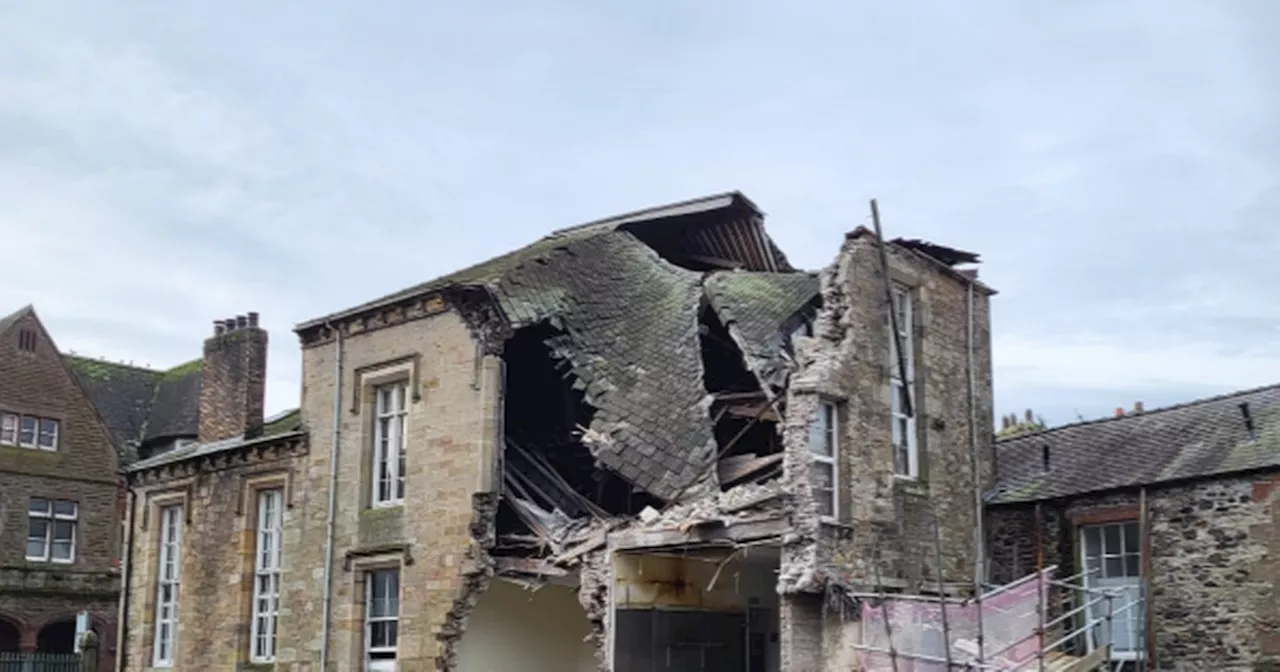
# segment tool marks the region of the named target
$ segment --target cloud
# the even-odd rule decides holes
[[[257,309],[272,332],[269,411],[297,402],[299,356],[289,326],[503,252],[555,228],[659,202],[740,187],[767,210],[770,229],[794,263],[813,268],[830,262],[843,232],[866,221],[866,199],[879,198],[890,235],[921,236],[983,253],[983,278],[1001,291],[994,304],[998,409],[1056,408],[1101,414],[1137,393],[1178,398],[1280,379],[1276,256],[1280,243],[1280,123],[1272,118],[1280,85],[1280,49],[1265,30],[1280,14],[1270,3],[991,3],[960,9],[929,3],[742,3],[732,12],[704,4],[499,3],[485,8],[392,3],[358,9],[332,2],[252,4],[234,1],[203,6],[58,7],[30,3],[10,9],[0,31],[0,220],[8,253],[0,307],[35,302],[63,348],[166,366],[195,357],[212,319]]]

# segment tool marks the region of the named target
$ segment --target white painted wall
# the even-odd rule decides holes
[[[507,581],[495,579],[479,600],[468,621],[466,630],[459,644],[458,665],[459,672],[496,672],[506,670],[525,672],[594,672],[598,669],[592,646],[583,640],[590,632],[589,622],[577,600],[577,589],[556,585],[546,585],[533,592]]]

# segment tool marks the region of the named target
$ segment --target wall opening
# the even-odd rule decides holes
[[[729,331],[710,307],[704,307],[700,315],[700,344],[704,373],[704,387],[715,399],[710,410],[716,442],[721,457],[717,466],[720,484],[723,490],[748,481],[762,482],[779,477],[782,471],[782,441],[778,430],[780,415],[776,406],[771,406],[756,377],[747,369],[743,352],[732,338]]]
[[[650,550],[640,553],[620,553],[614,556],[614,672],[777,672],[781,669],[779,602],[776,586],[780,557],[777,547],[759,546],[734,550],[725,548]]]
[[[15,652],[20,651],[21,635],[20,631],[17,625],[0,618],[0,652]]]
[[[469,617],[467,627],[458,645],[457,671],[462,672],[491,672],[497,670],[520,670],[524,672],[595,672],[598,668],[594,647],[587,639],[591,632],[591,626],[578,600],[576,588],[549,583],[532,591],[507,580],[495,579],[480,597]]]
[[[76,629],[76,624],[74,620],[67,620],[53,623],[47,625],[39,631],[37,639],[37,650],[42,653],[74,653]]]
[[[582,441],[582,430],[590,426],[595,410],[586,402],[582,392],[574,388],[575,379],[566,360],[555,357],[549,345],[560,333],[545,323],[518,330],[507,342],[503,355],[506,367],[504,478],[504,494],[497,518],[499,544],[495,556],[513,552],[525,554],[546,544],[548,534],[566,529],[573,521],[615,515],[629,515],[658,502],[655,498],[639,491],[611,471],[601,468]]]

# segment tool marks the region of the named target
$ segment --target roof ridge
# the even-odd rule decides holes
[[[1147,410],[1134,414],[1128,414],[1121,416],[1113,416],[1075,422],[1031,432],[1019,434],[1001,439],[997,438],[995,444],[1008,443],[1052,433],[1061,430],[1143,417],[1164,412],[1176,410],[1236,397],[1249,395],[1273,389],[1280,389],[1280,382],[1243,389]]]
[[[156,369],[129,363],[117,362],[102,358],[96,358],[84,355],[72,353],[58,353],[63,357],[69,359],[74,359],[96,364],[103,364],[121,368],[127,368],[149,373],[159,374],[164,372],[164,369]]]

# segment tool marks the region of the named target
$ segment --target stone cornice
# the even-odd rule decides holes
[[[216,452],[204,454],[193,454],[185,458],[128,473],[129,484],[135,487],[152,485],[206,473],[222,471],[236,468],[287,460],[308,454],[308,436],[301,432],[291,432],[273,440],[271,437],[227,448]]]

